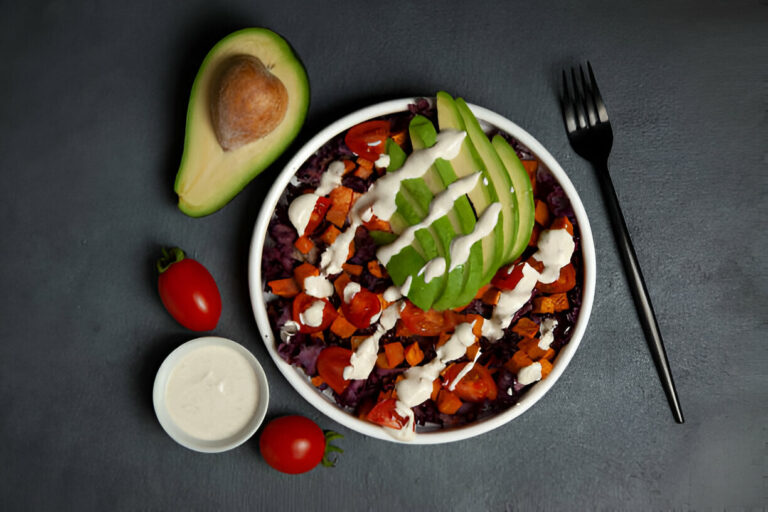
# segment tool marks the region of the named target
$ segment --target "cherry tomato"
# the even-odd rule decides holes
[[[261,454],[265,461],[273,468],[284,473],[297,474],[309,471],[318,465],[323,459],[326,448],[326,441],[324,433],[318,425],[308,418],[296,415],[281,417],[271,421],[262,431],[259,443]]]
[[[486,398],[489,400],[495,400],[497,396],[498,390],[496,383],[490,373],[483,365],[475,364],[472,368],[456,385],[453,391],[461,400],[472,402],[483,402]],[[468,363],[458,363],[450,365],[444,375],[444,387],[450,386],[459,374]]]
[[[220,317],[222,308],[221,297],[215,281],[206,268],[198,262],[185,256],[183,251],[177,247],[170,250],[163,248],[163,255],[157,263],[158,275],[158,290],[162,303],[173,318],[186,328],[196,331],[210,331],[216,327]]]
[[[560,293],[569,291],[575,286],[576,282],[575,269],[572,263],[569,263],[561,268],[559,276],[557,280],[551,283],[544,283],[538,282],[536,286],[537,289],[544,293]]]
[[[292,312],[293,320],[299,325],[301,333],[310,333],[322,331],[329,327],[337,315],[336,311],[328,300],[323,298],[316,298],[302,292],[294,298]],[[323,303],[322,317],[319,325],[315,326],[306,325],[302,320],[302,315],[318,301]]]
[[[408,419],[400,415],[396,410],[396,399],[390,398],[377,403],[367,415],[367,419],[372,422],[380,425],[396,429],[401,429],[407,424]]]
[[[406,301],[406,305],[401,312],[401,319],[406,328],[414,334],[426,336],[436,336],[444,332],[446,323],[443,313],[431,309],[427,311],[422,310],[409,301]]]
[[[381,303],[377,295],[366,289],[362,289],[355,294],[350,303],[343,300],[341,306],[344,317],[357,328],[364,329],[370,326],[371,319],[381,311]]]
[[[322,197],[318,197],[316,201],[303,235],[311,235],[323,221],[326,213],[332,204],[331,198]]]
[[[524,263],[513,264],[515,263],[502,266],[494,276],[491,282],[493,285],[502,290],[513,290],[523,277],[523,271]]]
[[[346,388],[351,381],[344,379],[343,374],[344,367],[349,366],[352,354],[352,350],[337,346],[331,346],[322,350],[317,359],[317,370],[319,375],[336,393],[341,394]]]
[[[361,157],[374,162],[385,150],[386,140],[389,135],[390,129],[390,123],[387,121],[368,121],[350,128],[345,136],[345,144],[355,153]]]

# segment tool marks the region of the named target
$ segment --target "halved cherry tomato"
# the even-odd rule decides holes
[[[368,420],[379,425],[389,427],[395,429],[401,429],[407,424],[408,419],[400,415],[396,410],[396,399],[390,398],[377,403],[367,416]]]
[[[344,379],[343,374],[344,368],[349,365],[352,354],[352,350],[337,346],[331,346],[322,350],[319,355],[317,361],[317,371],[320,376],[336,393],[341,394],[346,388],[351,381]]]
[[[524,263],[518,263],[516,264],[512,263],[504,266],[497,271],[491,282],[493,285],[502,290],[513,290],[523,277],[523,271]]]
[[[316,201],[303,235],[309,235],[313,233],[322,222],[324,219],[326,214],[332,203],[331,198],[322,197],[318,197]]]
[[[536,286],[537,289],[544,293],[561,293],[569,291],[575,286],[576,282],[575,269],[572,263],[569,263],[561,268],[559,276],[557,280],[551,283],[544,283],[538,282]]]
[[[389,135],[390,129],[390,122],[381,120],[379,121],[371,121],[365,122],[350,128],[345,136],[345,144],[355,153],[361,157],[371,161],[376,161],[381,154],[385,151],[386,140]]]
[[[329,327],[337,315],[337,312],[328,300],[323,298],[315,298],[303,292],[294,297],[292,312],[293,320],[299,325],[301,333],[310,333],[322,331]],[[323,302],[322,318],[320,324],[316,326],[306,325],[302,320],[302,315],[318,301]]]
[[[360,329],[364,329],[370,326],[371,319],[381,311],[381,303],[377,295],[366,289],[363,288],[353,296],[350,304],[343,300],[341,306],[344,317],[355,326]]]
[[[461,400],[472,402],[481,402],[486,399],[491,400],[496,400],[498,389],[493,377],[483,365],[475,364],[469,372],[457,383],[453,391]],[[449,387],[463,369],[469,363],[457,363],[449,366],[444,375],[444,379],[443,383],[444,387]]]
[[[401,319],[406,328],[413,334],[428,336],[436,336],[444,332],[446,323],[443,312],[439,312],[431,309],[427,311],[422,310],[409,301],[406,300],[404,309],[401,312]]]

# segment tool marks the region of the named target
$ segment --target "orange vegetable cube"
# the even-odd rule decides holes
[[[383,369],[389,369],[393,368],[389,365],[389,362],[385,352],[382,352],[377,355],[376,364],[376,366]],[[381,401],[380,397],[379,401]],[[381,393],[380,396],[381,397]]]
[[[401,342],[392,342],[384,345],[385,354],[387,359],[388,364],[390,368],[395,368],[405,360],[404,348]]]
[[[350,208],[352,204],[354,190],[343,186],[338,186],[330,192],[329,197],[331,200],[331,206],[326,213],[326,219],[340,228],[344,226]]]
[[[536,336],[539,330],[539,325],[528,317],[522,317],[518,321],[512,329],[512,331],[516,333],[520,336],[524,338],[532,338]]]
[[[339,309],[339,313],[331,325],[330,328],[333,333],[342,338],[347,338],[353,335],[357,330],[357,328],[347,320]],[[353,351],[354,349],[357,347],[353,347]]]
[[[553,366],[551,362],[545,359],[541,359],[543,360],[539,361],[542,367],[542,379],[546,378],[550,373],[552,370]]]
[[[533,306],[532,313],[539,314],[543,314],[554,313],[554,303],[549,296],[540,296],[534,298],[532,302]]]
[[[554,311],[557,312],[564,311],[569,309],[569,303],[567,293],[563,292],[564,293],[558,293],[550,295],[550,299],[551,299],[554,305]]]
[[[354,171],[354,175],[362,179],[367,179],[373,172],[373,166],[367,167],[361,165]],[[362,159],[358,159],[359,162]],[[367,160],[364,161],[368,162]]]
[[[538,346],[539,340],[535,338],[526,338],[517,343],[519,350],[524,351],[528,356],[531,360],[536,361],[540,359],[546,355],[546,351],[542,349]]]
[[[294,278],[291,278],[275,280],[268,282],[268,285],[274,294],[280,296],[289,298],[294,297],[301,291]]]
[[[481,298],[484,303],[491,305],[497,305],[500,298],[501,292],[498,288],[490,287],[482,296]]]
[[[367,264],[368,271],[375,277],[380,278],[384,278],[386,274],[386,270],[381,266],[377,260],[370,260]]]
[[[567,232],[573,236],[574,234],[574,229],[572,224],[568,218],[564,216],[555,219],[552,223],[549,229],[555,230],[558,229],[566,229]]]
[[[331,245],[336,239],[341,232],[334,224],[330,224],[323,233],[320,237],[321,240],[328,245]]]
[[[314,246],[314,242],[310,238],[306,236],[301,236],[294,242],[294,246],[303,254],[307,254],[311,251]]]
[[[433,389],[431,394],[430,397],[433,401],[436,401],[438,397],[439,391],[440,391],[442,387],[440,378],[438,378],[433,381]]]
[[[476,341],[476,342],[471,345],[467,348],[466,353],[467,357],[471,360],[474,360],[480,348],[479,342]]]
[[[335,290],[337,296],[342,297],[344,290],[349,282],[352,282],[349,274],[343,271],[336,279],[334,282],[334,286]]]
[[[520,369],[530,365],[534,362],[527,354],[527,353],[521,350],[519,350],[513,354],[513,355],[504,365],[508,370],[516,374],[518,373]]]
[[[417,342],[413,342],[413,343],[409,345],[405,351],[405,358],[410,366],[415,366],[419,364],[424,358],[424,354]]]
[[[348,263],[344,263],[343,265],[342,263],[342,269],[352,275],[358,276],[362,274],[363,269],[361,265],[352,264]]]
[[[452,392],[446,389],[441,389],[438,395],[437,403],[438,409],[441,413],[450,415],[456,413],[462,405],[462,401]]]
[[[325,383],[325,381],[318,375],[319,376],[312,377],[311,382],[315,387],[319,387]]]
[[[481,299],[487,291],[491,288],[491,284],[486,284],[479,289],[475,296],[475,299]]]
[[[305,262],[298,266],[294,270],[294,277],[299,287],[303,290],[305,289],[304,282],[307,277],[320,275],[319,269],[313,265],[307,262]]]
[[[535,224],[532,230],[531,237],[528,244],[530,246],[535,246],[537,245],[539,236],[541,229],[539,225]]]
[[[359,335],[355,336],[352,336],[350,339],[351,348],[353,351],[357,349],[364,340],[370,337],[371,336],[365,335]]]
[[[541,200],[537,199],[535,201],[535,222],[544,227],[548,226],[550,219],[550,215],[547,203]]]
[[[355,169],[356,168],[356,164],[351,160],[344,160],[343,163],[345,168],[344,173],[345,174]]]

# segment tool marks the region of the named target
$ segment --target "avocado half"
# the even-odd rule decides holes
[[[216,44],[205,58],[193,83],[187,114],[184,149],[174,188],[179,198],[179,207],[187,216],[200,217],[213,213],[225,205],[255,177],[281,155],[297,135],[305,119],[309,102],[309,85],[305,69],[287,42],[274,32],[263,28],[247,28],[230,34]],[[262,129],[250,139],[231,144],[221,135],[225,131],[220,120],[222,98],[227,98],[225,80],[234,83],[228,77],[241,62],[254,63],[255,74],[270,84],[267,96],[274,90],[279,90],[280,107],[274,107],[271,98],[261,101],[248,91],[252,98],[246,98],[244,93],[229,103],[230,117],[236,116],[244,99],[248,104],[259,103],[255,108],[262,110],[251,116],[252,124],[267,127],[268,132]],[[238,131],[237,123],[230,123],[230,133]]]

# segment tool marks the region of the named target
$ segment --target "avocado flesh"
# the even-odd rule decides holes
[[[535,217],[535,209],[533,193],[530,179],[522,163],[513,149],[503,137],[496,135],[491,141],[508,173],[514,189],[518,208],[518,227],[515,241],[512,247],[508,260],[513,261],[519,257],[527,247],[533,229]]]
[[[475,243],[470,249],[467,268],[462,288],[457,297],[450,301],[455,307],[464,305],[473,299],[479,289],[489,281],[498,268],[503,254],[503,236],[501,223],[497,223],[492,233]],[[458,177],[462,177],[480,171],[482,175],[482,181],[468,195],[472,204],[473,212],[478,217],[493,203],[499,201],[490,177],[468,136],[457,157],[449,161]],[[441,130],[450,129],[466,131],[466,126],[454,100],[449,94],[441,91],[437,93],[438,122]],[[473,220],[471,229],[475,229]]]
[[[502,206],[497,227],[501,227],[503,235],[503,249],[500,259],[496,264],[494,269],[489,269],[491,274],[484,274],[484,280],[490,281],[498,268],[510,261],[509,257],[516,238],[518,217],[516,196],[512,193],[512,184],[508,173],[490,141],[466,103],[462,98],[458,98],[455,103],[464,121],[468,136],[475,147],[487,170],[496,192],[498,199]]]
[[[193,83],[187,114],[184,149],[174,188],[179,197],[179,208],[188,215],[198,217],[210,214],[221,208],[282,153],[296,136],[304,122],[309,102],[309,89],[307,75],[302,65],[286,41],[272,31],[261,28],[249,28],[232,33],[216,44],[205,58]],[[259,59],[285,87],[288,93],[288,102],[285,115],[275,129],[263,137],[233,150],[225,151],[218,142],[213,126],[210,105],[217,74],[221,73],[222,64],[239,55],[251,55]]]

